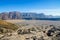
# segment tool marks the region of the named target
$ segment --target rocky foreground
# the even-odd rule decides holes
[[[49,22],[44,21],[43,24],[41,22],[35,21],[37,22],[33,21],[25,21],[17,23],[13,22],[17,25],[18,25],[19,28],[17,30],[10,32],[9,30],[7,33],[0,33],[0,40],[60,40],[60,27],[59,23],[57,23],[58,25],[56,27],[56,22],[53,23],[53,24]],[[46,24],[46,23],[50,23],[51,24]],[[8,21],[7,20],[7,22],[8,22]],[[44,24],[44,22],[45,22],[45,23]],[[11,29],[10,28],[10,30],[11,30]],[[1,32],[1,29],[0,31]]]

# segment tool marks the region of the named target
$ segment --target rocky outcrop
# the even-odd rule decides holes
[[[26,29],[23,28],[21,29],[20,29],[16,32],[19,34],[27,34],[31,33],[30,30],[31,29],[28,29],[24,28]]]

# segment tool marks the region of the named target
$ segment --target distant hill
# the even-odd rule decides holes
[[[36,13],[31,13],[33,12],[27,13],[23,13],[15,11],[12,12],[4,12],[0,13],[0,19],[4,20],[11,19],[28,19],[26,20],[34,19],[38,20],[37,19],[39,20],[44,19],[48,19],[48,20],[52,18],[56,19],[57,17],[59,20],[60,16],[58,16],[46,15],[43,13],[38,13],[40,14]]]

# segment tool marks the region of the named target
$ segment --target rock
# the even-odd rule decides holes
[[[30,30],[31,29],[20,29],[16,32],[18,32],[18,34],[27,34],[31,33]]]
[[[0,34],[0,39],[4,37],[4,35]]]

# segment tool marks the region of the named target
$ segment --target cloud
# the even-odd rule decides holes
[[[47,15],[55,15],[53,16],[57,15],[60,16],[60,9],[41,9],[39,10],[33,10],[29,11],[32,12],[43,13]]]

